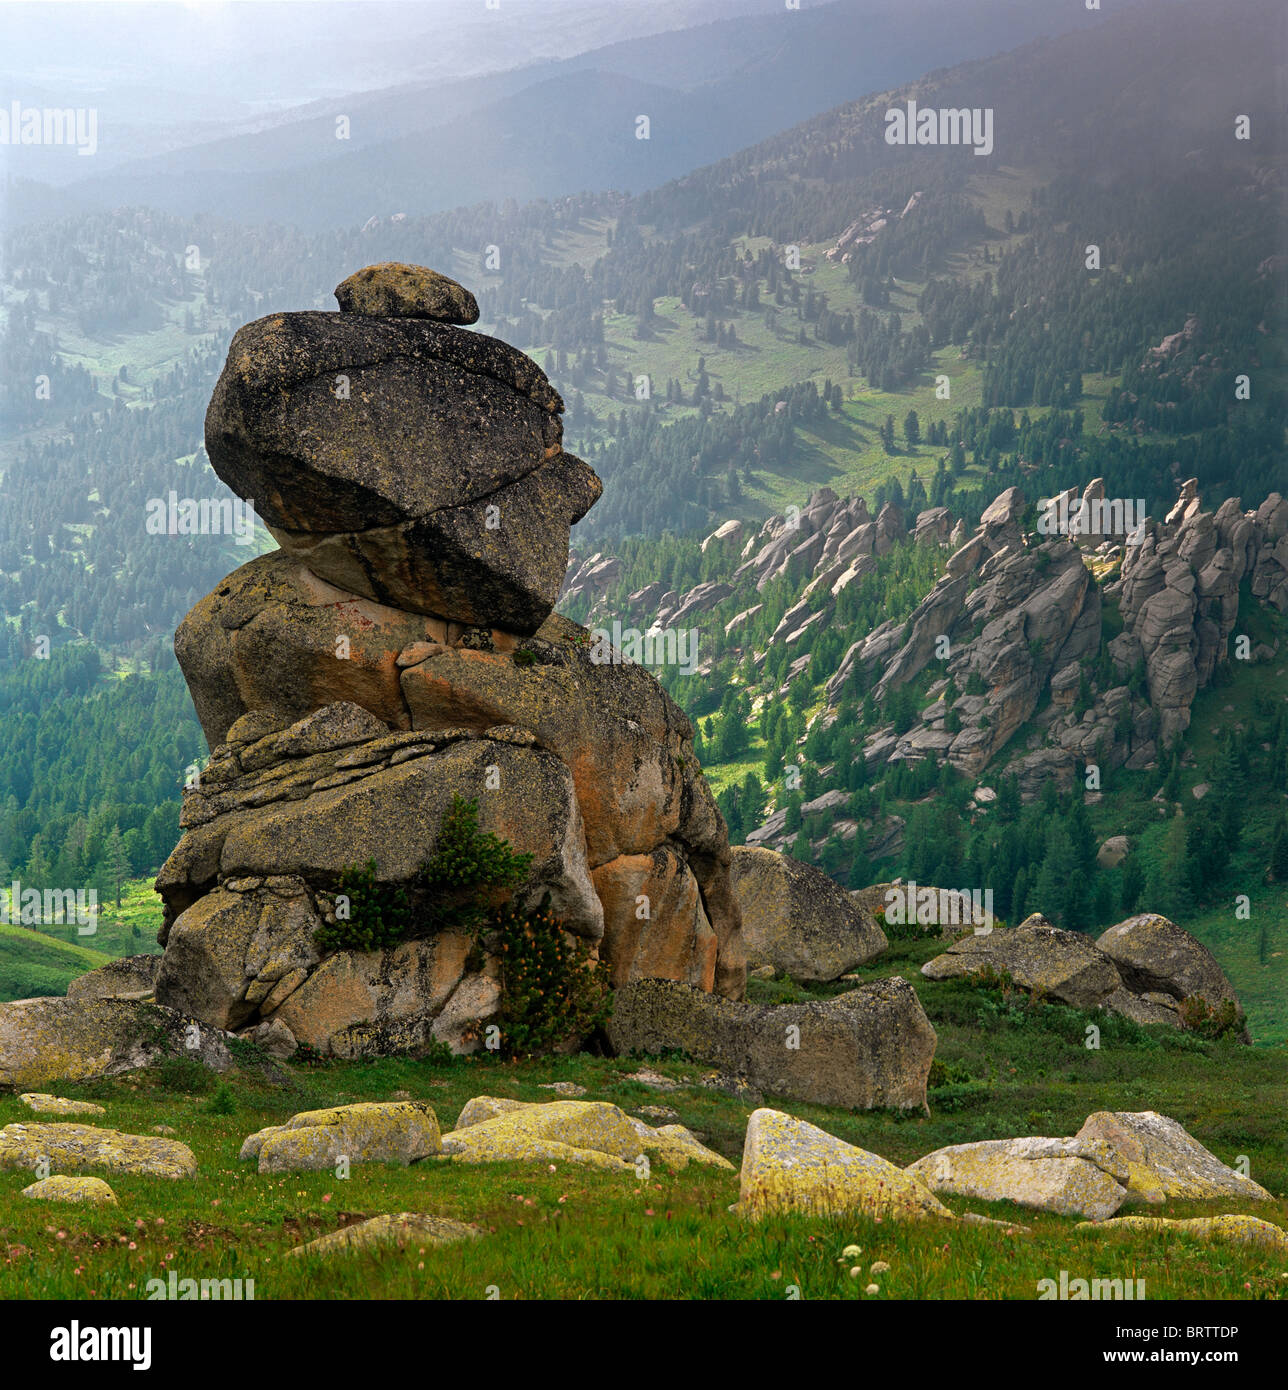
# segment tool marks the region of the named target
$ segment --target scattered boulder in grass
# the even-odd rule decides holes
[[[700,1062],[737,1075],[751,1088],[769,1094],[851,1109],[926,1109],[926,1085],[937,1038],[911,985],[894,976],[825,1000],[796,1005],[763,1006],[720,998],[675,981],[655,979],[637,981],[617,990],[605,1034],[614,1053],[655,1055],[678,1049]]]
[[[1191,1028],[1214,1036],[1234,1030],[1245,1044],[1251,1041],[1235,992],[1211,953],[1195,937],[1158,914],[1140,914],[1109,929],[1096,942],[1084,934],[1058,929],[1040,914],[1032,914],[1015,929],[996,928],[961,938],[921,968],[924,977],[934,980],[995,975],[1034,995],[1084,1010],[1101,1009],[1141,1024]]]
[[[1159,914],[1145,913],[1128,918],[1105,931],[1095,943],[1115,964],[1127,988],[1139,994],[1158,992],[1179,1001],[1197,997],[1214,1010],[1228,1005],[1238,1012],[1239,1005],[1236,993],[1212,953],[1190,933]]]
[[[951,1219],[952,1214],[916,1175],[905,1172],[883,1158],[845,1142],[808,1123],[773,1109],[758,1109],[749,1118],[740,1175],[739,1215],[751,1219],[786,1212],[820,1216],[857,1214],[900,1220],[934,1217]]]
[[[257,1159],[259,1173],[332,1169],[343,1158],[351,1164],[377,1162],[405,1165],[443,1152],[437,1118],[432,1108],[423,1102],[366,1102],[298,1113],[281,1126],[268,1127],[247,1137],[238,1156],[243,1160]]]
[[[321,1256],[392,1246],[402,1249],[411,1246],[439,1246],[481,1238],[482,1232],[475,1226],[448,1218],[413,1212],[380,1215],[337,1230],[286,1252],[287,1256]]]
[[[78,1174],[95,1170],[176,1179],[195,1177],[198,1163],[191,1149],[177,1140],[131,1134],[105,1128],[69,1123],[11,1123],[0,1132],[0,1169],[34,1171],[43,1160],[51,1167]]]
[[[770,966],[801,982],[831,981],[882,953],[888,943],[873,913],[820,870],[766,848],[736,845],[732,850],[731,876],[734,893],[741,911],[743,939],[749,967]]]
[[[1079,1130],[1076,1139],[1107,1144],[1125,1164],[1128,1201],[1158,1203],[1169,1199],[1191,1201],[1217,1200],[1254,1201],[1272,1200],[1271,1192],[1226,1165],[1189,1134],[1177,1121],[1156,1112],[1100,1112],[1091,1114]]]
[[[674,1123],[655,1129],[606,1102],[528,1102],[482,1095],[472,1099],[463,1107],[455,1130],[443,1137],[444,1151],[467,1161],[503,1161],[507,1159],[564,1159],[619,1171],[645,1154],[673,1169],[682,1169],[692,1161],[733,1171],[733,1164],[700,1143],[686,1128]],[[595,1156],[587,1158],[575,1157],[577,1151]]]
[[[1217,1216],[1180,1219],[1131,1215],[1102,1221],[1079,1223],[1078,1229],[1142,1231],[1148,1233],[1172,1233],[1191,1236],[1208,1241],[1220,1241],[1263,1248],[1273,1253],[1288,1256],[1288,1231],[1273,1223],[1247,1215],[1225,1214]]]
[[[989,971],[1006,974],[1020,988],[1084,1010],[1099,1007],[1123,985],[1114,962],[1085,935],[1052,927],[1043,920],[1030,918],[1015,929],[995,928],[989,933],[967,935],[954,942],[947,951],[922,965],[921,974],[929,980],[943,980],[970,976]]]
[[[149,1003],[119,999],[71,998],[37,998],[0,1003],[0,1086],[31,1091],[58,1080],[80,1081],[143,1068],[174,1055],[189,1057],[217,1071],[227,1070],[232,1060],[220,1031],[172,1009]]]
[[[1093,1140],[1025,1137],[962,1144],[943,1148],[921,1158],[906,1168],[934,1191],[989,1201],[1008,1201],[1038,1210],[1101,1220],[1113,1215],[1127,1198],[1127,1165],[1108,1144]]]
[[[613,1160],[606,1166],[593,1159],[585,1160],[601,1167],[626,1168],[644,1151],[635,1122],[614,1104],[605,1102],[557,1101],[531,1104],[515,1102],[503,1112],[443,1136],[443,1151],[469,1162],[485,1162],[552,1158],[551,1145],[558,1150],[558,1156],[572,1162],[571,1153],[582,1152]]]
[[[38,1114],[63,1116],[80,1115],[106,1115],[105,1107],[88,1101],[75,1100],[44,1093],[22,1093],[19,1098],[29,1109]]]
[[[968,1224],[1001,1228],[1006,1234],[1013,1235],[1019,1234],[1028,1235],[1032,1234],[1032,1228],[1021,1223],[995,1219],[975,1213],[961,1213],[957,1219]]]
[[[90,1176],[53,1175],[35,1182],[22,1190],[21,1195],[34,1200],[49,1201],[76,1204],[117,1205],[117,1198],[110,1185],[101,1179]]]

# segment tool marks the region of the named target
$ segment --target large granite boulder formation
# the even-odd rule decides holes
[[[385,950],[321,950],[318,929],[336,920],[341,875],[374,860],[377,886],[406,888],[433,853],[445,813],[457,796],[477,803],[478,825],[532,858],[513,900],[523,910],[546,900],[568,934],[586,942],[615,987],[657,976],[740,1000],[746,980],[726,828],[697,765],[690,721],[640,666],[601,660],[586,631],[551,612],[567,565],[569,528],[601,494],[594,472],[561,448],[561,401],[537,365],[500,341],[457,327],[478,317],[472,295],[430,270],[389,264],[358,272],[337,289],[341,313],[273,314],[238,331],[207,413],[206,443],[216,473],[254,503],[283,549],[240,567],[192,609],[176,634],[176,651],[213,754],[198,783],[185,790],[181,840],[157,879],[165,910],[156,1000],[213,1025],[345,1057],[427,1049],[436,1041],[469,1052],[501,1005],[502,975],[494,945],[451,930],[419,932]]]

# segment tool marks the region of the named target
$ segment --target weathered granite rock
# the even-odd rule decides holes
[[[1075,1138],[1107,1144],[1127,1166],[1128,1200],[1156,1203],[1168,1200],[1211,1200],[1262,1201],[1271,1199],[1271,1194],[1258,1184],[1227,1166],[1195,1140],[1177,1121],[1155,1112],[1099,1112],[1089,1115]]]
[[[41,1162],[76,1175],[94,1170],[178,1179],[196,1177],[197,1161],[191,1150],[178,1140],[137,1135],[86,1125],[67,1123],[13,1123],[0,1130],[0,1170],[35,1170]]]
[[[831,981],[879,955],[889,944],[874,916],[819,869],[765,848],[741,846],[732,848],[731,876],[742,919],[742,937],[749,966],[769,965],[800,982]]]
[[[924,964],[921,973],[928,979],[942,980],[972,975],[986,969],[1007,973],[1018,987],[1082,1009],[1097,1008],[1123,984],[1111,959],[1086,936],[1045,925],[1022,925],[1015,929],[997,928],[986,934],[974,934],[959,939],[943,954]]]
[[[67,989],[68,999],[109,999],[114,998],[139,999],[153,992],[161,957],[155,953],[118,958],[71,981]]]
[[[740,998],[746,980],[725,826],[693,755],[693,728],[653,678],[551,612],[567,567],[569,528],[600,495],[599,479],[562,448],[562,402],[537,365],[502,342],[443,322],[476,317],[476,303],[460,286],[423,268],[393,263],[366,268],[337,287],[342,313],[273,314],[238,331],[207,412],[207,446],[217,474],[254,503],[284,550],[243,565],[189,613],[175,647],[213,755],[183,797],[183,837],[156,880],[165,904],[158,997],[288,1054],[300,1045],[346,1057],[478,1048],[484,1023],[502,1009],[498,941],[411,931],[396,949],[334,951],[342,876],[374,861],[378,886],[404,891],[414,915],[429,890],[419,871],[433,854],[445,809],[457,795],[479,803],[480,827],[532,859],[531,874],[510,901],[517,912],[545,903],[566,931],[585,940],[616,982],[661,975]]]
[[[547,1142],[603,1153],[616,1160],[635,1161],[643,1153],[675,1170],[682,1170],[690,1162],[733,1170],[727,1159],[705,1147],[683,1125],[669,1124],[655,1129],[612,1106],[595,1101],[531,1102],[481,1095],[470,1100],[461,1111],[454,1132],[444,1137],[444,1150],[474,1161],[505,1157],[543,1157]],[[533,1112],[524,1120],[487,1130],[479,1139],[460,1132],[524,1111]],[[634,1140],[627,1139],[623,1123],[634,1132]],[[566,1108],[554,1111],[551,1105],[561,1105]]]
[[[1206,1241],[1214,1241],[1261,1248],[1275,1254],[1288,1256],[1288,1231],[1273,1223],[1245,1215],[1225,1214],[1217,1216],[1182,1219],[1150,1217],[1135,1215],[1079,1224],[1078,1229],[1092,1229],[1098,1231],[1138,1231],[1150,1234],[1165,1234],[1187,1235]]]
[[[400,1249],[439,1246],[482,1238],[483,1233],[478,1227],[451,1219],[418,1212],[402,1212],[374,1217],[342,1228],[287,1251],[286,1256],[326,1256],[395,1246]]]
[[[89,1176],[54,1175],[37,1181],[22,1190],[21,1195],[34,1200],[79,1204],[102,1205],[117,1205],[117,1198],[110,1186],[101,1179]]]
[[[771,1109],[757,1109],[749,1118],[740,1175],[739,1215],[752,1219],[779,1213],[800,1213],[817,1216],[859,1214],[897,1220],[935,1218],[950,1219],[952,1214],[918,1178],[874,1154],[847,1143],[804,1121]]]
[[[551,1156],[626,1171],[645,1149],[635,1123],[613,1103],[571,1100],[518,1105],[444,1136],[443,1151],[465,1162],[485,1162],[542,1159]],[[573,1159],[567,1151],[588,1153],[596,1157]],[[612,1161],[607,1166],[598,1161],[605,1157]]]
[[[386,526],[479,500],[535,470],[559,448],[562,402],[534,361],[495,338],[422,319],[311,312],[273,314],[238,329],[206,415],[206,444],[214,470],[239,496],[253,498],[258,512],[270,525],[312,532],[337,532]]]
[[[381,604],[470,624],[504,627],[517,634],[534,633],[554,607],[565,575],[570,529],[602,495],[602,484],[589,465],[570,453],[560,452],[529,474],[470,503],[438,510],[394,525],[318,535],[281,526],[268,527],[284,551],[330,582]]]
[[[269,1127],[247,1137],[238,1156],[243,1160],[257,1159],[259,1173],[333,1169],[342,1158],[349,1163],[388,1162],[403,1166],[443,1152],[437,1119],[431,1106],[418,1102],[367,1102],[302,1112],[290,1118],[284,1125]]]
[[[917,1160],[906,1169],[934,1191],[991,1201],[1007,1200],[1026,1207],[1101,1221],[1110,1216],[1127,1200],[1127,1166],[1107,1143],[1087,1140],[1025,1137],[1014,1139],[991,1140],[946,1147]]]
[[[1207,948],[1188,932],[1161,915],[1145,913],[1134,916],[1108,929],[1097,940],[1097,946],[1113,960],[1128,988],[1142,994],[1153,991],[1172,996],[1177,1001],[1196,996],[1213,1008],[1228,1003],[1238,1006],[1237,995],[1215,958]]]
[[[800,1005],[760,1006],[722,999],[673,981],[641,980],[616,991],[613,1012],[605,1031],[615,1053],[655,1054],[677,1049],[702,1062],[743,1076],[752,1087],[770,1094],[849,1108],[926,1109],[925,1088],[937,1038],[910,984],[896,976],[823,1001]]]
[[[107,1112],[104,1107],[91,1102],[64,1098],[45,1093],[22,1093],[19,1098],[33,1113],[44,1115],[68,1116],[75,1115],[103,1115]]]
[[[149,1003],[115,999],[36,998],[0,1004],[0,1085],[16,1088],[32,1088],[59,1080],[77,1081],[139,1069],[175,1054],[192,1058],[215,1070],[225,1070],[232,1062],[220,1031],[174,1010]]]

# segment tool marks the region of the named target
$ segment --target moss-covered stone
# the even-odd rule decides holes
[[[1212,1200],[1259,1201],[1273,1200],[1271,1193],[1248,1177],[1227,1166],[1189,1134],[1177,1121],[1156,1112],[1100,1112],[1090,1115],[1077,1133],[1079,1141],[1094,1141],[1108,1145],[1127,1166],[1128,1202],[1158,1203],[1167,1200],[1200,1201]]]
[[[630,1164],[644,1151],[635,1123],[618,1107],[610,1103],[571,1100],[519,1105],[444,1136],[443,1150],[470,1162],[540,1159],[546,1156],[551,1143],[570,1150],[588,1150],[614,1160],[613,1168]]]
[[[174,1010],[144,1001],[113,999],[34,998],[0,1004],[0,1086],[32,1090],[60,1080],[80,1081],[146,1067],[170,1055],[184,1055],[220,1071],[231,1065],[231,1058],[219,1032]]]

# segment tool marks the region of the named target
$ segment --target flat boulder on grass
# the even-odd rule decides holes
[[[1271,1192],[1226,1165],[1189,1134],[1177,1121],[1154,1111],[1138,1112],[1095,1112],[1087,1118],[1075,1138],[1101,1142],[1111,1147],[1127,1167],[1128,1201],[1158,1203],[1169,1199],[1191,1201],[1215,1200],[1260,1201],[1273,1200]]]
[[[88,1176],[53,1175],[30,1185],[22,1190],[22,1196],[35,1200],[50,1201],[77,1204],[117,1204],[117,1198],[110,1186],[100,1178]]]
[[[1114,962],[1087,936],[1047,925],[1027,922],[1016,928],[994,928],[991,932],[967,935],[921,967],[921,973],[926,979],[941,980],[973,976],[989,970],[1006,973],[1019,988],[1080,1009],[1098,1008],[1123,985]]]
[[[88,1114],[97,1115],[105,1115],[106,1111],[104,1107],[91,1102],[64,1098],[44,1093],[22,1093],[19,1098],[29,1109],[38,1114],[63,1116]]]
[[[743,939],[749,967],[771,966],[804,983],[831,981],[879,955],[889,944],[873,914],[820,870],[765,848],[735,845],[732,849],[731,875],[734,893],[741,911]]]
[[[176,1055],[192,1058],[219,1072],[231,1066],[231,1058],[221,1033],[174,1010],[149,1003],[119,999],[69,998],[39,998],[0,1003],[0,1086],[31,1091],[58,1080],[79,1081],[139,1069]]]
[[[1273,1223],[1246,1215],[1225,1214],[1217,1216],[1182,1219],[1151,1217],[1134,1215],[1096,1222],[1079,1223],[1078,1229],[1142,1231],[1148,1233],[1189,1235],[1207,1241],[1220,1241],[1263,1248],[1273,1253],[1288,1255],[1288,1231]]]
[[[752,1219],[779,1213],[799,1213],[819,1216],[859,1214],[901,1220],[934,1217],[951,1219],[952,1215],[922,1181],[879,1156],[849,1144],[808,1123],[773,1109],[758,1109],[749,1118],[740,1175],[739,1215]]]
[[[288,1256],[341,1254],[356,1251],[393,1246],[401,1249],[411,1246],[439,1246],[480,1238],[482,1233],[477,1227],[451,1219],[413,1212],[381,1215],[337,1230],[286,1252]]]
[[[926,1085],[937,1037],[911,985],[894,976],[825,1000],[796,1005],[758,1005],[728,1000],[671,980],[645,979],[616,990],[613,1011],[605,1030],[614,1053],[655,1055],[678,1049],[697,1061],[741,1076],[755,1090],[788,1098],[853,1109],[926,1109]]]
[[[297,1113],[281,1126],[268,1127],[247,1137],[238,1156],[243,1160],[257,1159],[259,1173],[331,1169],[343,1158],[351,1164],[379,1162],[407,1165],[443,1152],[437,1118],[432,1108],[423,1102],[367,1102]]]
[[[905,1171],[919,1178],[933,1191],[989,1201],[1008,1201],[1034,1209],[1101,1220],[1113,1215],[1127,1197],[1127,1166],[1108,1145],[1089,1140],[1036,1137],[1021,1137],[964,1144],[942,1148],[912,1163]]]
[[[160,1137],[136,1135],[87,1125],[68,1123],[12,1123],[0,1130],[0,1169],[34,1171],[41,1163],[76,1174],[97,1170],[178,1179],[195,1177],[198,1162],[191,1149],[179,1141]]]
[[[1191,934],[1161,915],[1148,913],[1133,916],[1105,931],[1097,940],[1096,945],[1113,960],[1128,988],[1140,994],[1155,992],[1170,996],[1178,1001],[1197,996],[1214,1009],[1228,1003],[1238,1009],[1238,1000],[1234,990],[1212,953]]]

